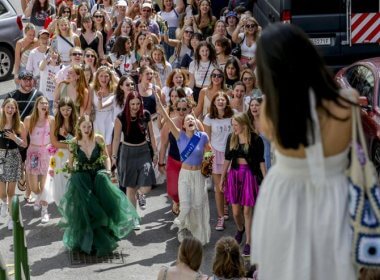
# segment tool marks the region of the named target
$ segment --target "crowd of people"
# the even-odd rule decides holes
[[[344,169],[351,137],[350,109],[354,104],[347,96],[353,92],[340,92],[315,49],[302,32],[291,25],[276,24],[263,31],[251,13],[252,1],[231,1],[224,7],[218,1],[200,0],[161,0],[118,0],[58,0],[54,7],[46,0],[22,0],[25,16],[31,20],[24,25],[24,37],[16,43],[14,77],[17,89],[3,102],[0,118],[0,179],[1,217],[7,217],[16,185],[25,191],[25,201],[34,205],[34,210],[41,210],[41,223],[49,223],[48,204],[56,203],[62,216],[59,224],[64,230],[63,242],[67,248],[101,256],[117,248],[117,242],[132,230],[140,230],[141,220],[136,210],[148,207],[146,197],[153,186],[166,181],[167,193],[172,202],[173,224],[178,227],[178,239],[181,243],[176,267],[161,268],[158,279],[196,279],[245,279],[246,272],[241,258],[251,256],[252,262],[258,265],[260,279],[354,279],[354,270],[350,260],[349,226],[345,210],[348,202],[347,185]],[[223,231],[231,213],[236,226],[236,235],[218,240],[212,277],[207,277],[199,272],[203,245],[208,244],[213,230]],[[210,208],[208,197],[210,186],[215,196],[217,214],[215,226],[210,224]],[[325,159],[327,181],[319,180],[310,170],[321,169],[315,163]],[[205,157],[212,157],[209,175],[205,175]],[[12,219],[7,219],[8,230],[13,228]],[[323,149],[308,151],[321,143]],[[330,257],[325,254],[333,249]]]

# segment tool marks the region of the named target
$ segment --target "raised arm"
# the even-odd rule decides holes
[[[177,139],[178,141],[180,134],[180,130],[175,124],[166,111],[162,104],[160,97],[157,93],[158,92],[154,92],[156,96],[157,109],[159,110],[160,114],[164,117],[165,121],[168,125],[169,129],[172,133],[176,140]]]

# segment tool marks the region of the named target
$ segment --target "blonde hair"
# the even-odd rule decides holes
[[[21,121],[19,111],[18,104],[16,100],[12,98],[9,98],[5,100],[2,105],[2,112],[0,118],[0,130],[4,130],[6,123],[5,106],[10,103],[14,105],[16,109],[16,112],[13,114],[12,119],[12,128],[15,132],[16,134],[20,134],[21,130]]]
[[[38,121],[39,117],[38,105],[43,99],[47,101],[48,101],[46,97],[42,96],[41,96],[36,99],[30,118],[29,133],[32,134],[35,127]],[[48,119],[49,113],[49,112],[47,109],[45,113],[45,118]]]
[[[67,18],[63,17],[62,17],[57,20],[57,22],[55,32],[55,36],[58,37],[60,35],[62,35],[60,30],[59,27],[60,24],[66,22],[68,26],[68,33],[70,37],[73,35],[72,28],[70,22]]]
[[[108,86],[107,84],[108,90],[110,92],[114,92],[117,87],[117,84],[114,75],[111,70],[108,66],[103,66],[99,67],[95,74],[95,77],[93,81],[93,88],[96,92],[97,91],[100,89],[100,83],[98,79],[100,73],[105,72],[109,75],[110,79],[109,80]]]
[[[232,116],[232,120],[235,120],[243,129],[243,133],[242,131],[243,136],[247,139],[247,143],[243,144],[244,146],[243,148],[245,152],[248,152],[250,144],[251,136],[250,136],[253,131],[254,133],[254,130],[252,126],[252,124],[247,114],[248,113],[238,113]],[[239,147],[239,136],[234,133],[231,134],[230,145],[230,150],[237,150]]]
[[[91,132],[89,136],[90,140],[94,140],[95,136],[94,130],[94,126],[93,122],[90,117],[91,116],[84,114],[86,115],[81,116],[78,121],[76,128],[76,134],[75,136],[77,140],[81,140],[83,137],[82,133],[80,129],[80,125],[84,122],[90,122],[92,126],[92,128]]]
[[[25,36],[28,31],[32,30],[36,31],[36,28],[34,24],[30,23],[26,23],[26,24],[23,30],[24,36]]]

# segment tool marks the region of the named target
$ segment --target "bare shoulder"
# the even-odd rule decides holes
[[[99,134],[95,134],[95,141],[100,144],[104,144],[105,141],[104,140],[103,136]]]

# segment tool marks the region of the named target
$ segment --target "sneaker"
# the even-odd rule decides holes
[[[245,233],[245,229],[244,226],[242,231],[237,230],[237,233],[235,235],[235,239],[239,245],[240,244],[241,244],[243,237],[244,231]]]
[[[250,246],[249,244],[245,244],[245,247],[244,245],[242,256],[246,257],[250,256]]]
[[[140,230],[141,229],[140,222],[138,218],[134,218],[134,222],[133,220],[134,226],[134,230]]]
[[[229,218],[229,209],[228,205],[224,205],[224,220],[228,220]]]
[[[5,218],[8,214],[8,204],[6,202],[2,202],[0,213],[1,212],[0,216]]]
[[[41,212],[41,223],[48,223],[50,219],[49,216],[47,209],[48,208],[43,208]]]
[[[215,230],[219,231],[223,231],[224,229],[224,218],[222,217],[218,217],[216,227],[215,225]]]
[[[33,207],[34,211],[39,211],[41,209],[41,205],[39,200],[35,200]]]
[[[137,192],[137,198],[140,209],[145,210],[146,208],[146,198],[145,194],[140,194],[142,193]]]
[[[7,225],[8,230],[13,230],[13,221],[10,217],[9,219]]]

